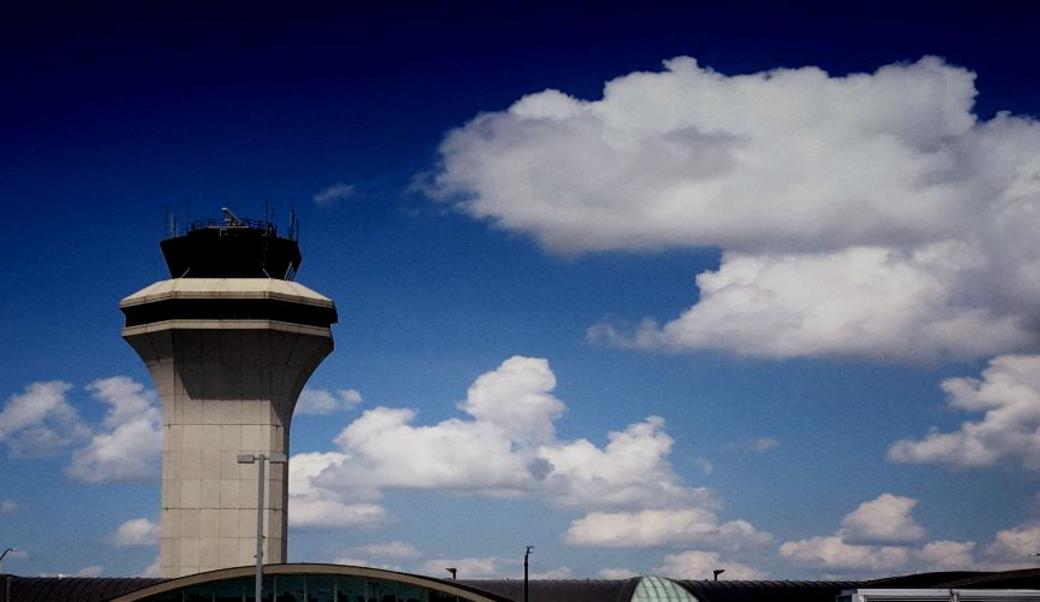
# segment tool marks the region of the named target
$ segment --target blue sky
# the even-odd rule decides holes
[[[184,219],[215,216],[222,205],[253,217],[270,201],[283,224],[292,205],[302,220],[302,282],[337,301],[336,350],[315,373],[291,430],[296,478],[290,560],[359,562],[430,572],[457,565],[461,576],[517,576],[524,545],[534,544],[536,574],[582,577],[656,573],[697,579],[720,565],[735,577],[862,576],[935,569],[1023,567],[1040,547],[1036,503],[1040,401],[1037,223],[1040,212],[1040,94],[1030,28],[1037,15],[1009,3],[983,12],[965,4],[756,7],[474,4],[382,10],[310,5],[147,7],[119,3],[34,13],[5,9],[0,44],[6,94],[0,96],[0,194],[6,215],[0,353],[0,544],[22,549],[4,563],[14,573],[134,575],[152,565],[159,492],[153,393],[147,372],[119,335],[118,299],[166,275],[158,246],[167,209]],[[381,436],[429,460],[425,470],[369,442]],[[449,451],[472,461],[443,462]]]

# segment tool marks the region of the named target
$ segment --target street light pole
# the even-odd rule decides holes
[[[12,547],[8,547],[2,552],[4,553],[0,553],[0,570],[2,570],[2,563],[4,558],[8,553],[13,551],[17,551],[17,548]]]
[[[529,581],[529,556],[533,548],[531,545],[527,545],[525,550],[524,559],[524,588],[523,592],[524,596],[524,602],[529,602],[529,595],[528,591]]]
[[[265,466],[266,462],[277,463],[287,463],[287,456],[282,453],[272,453],[270,454],[239,454],[236,461],[240,464],[251,464],[256,463],[258,467],[258,484],[256,546],[255,593],[254,602],[261,602],[262,598],[263,560],[263,523],[265,476]]]

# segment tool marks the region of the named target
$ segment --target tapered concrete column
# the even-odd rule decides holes
[[[164,578],[254,563],[257,501],[257,467],[237,464],[236,454],[289,453],[289,428],[297,397],[314,369],[334,347],[329,325],[337,319],[332,301],[296,283],[275,279],[229,278],[185,278],[158,282],[120,302],[128,322],[122,333],[150,370],[163,405],[164,431],[160,567]],[[287,496],[287,464],[271,464],[265,480],[265,564],[286,562]]]

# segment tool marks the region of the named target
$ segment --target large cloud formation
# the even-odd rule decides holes
[[[525,96],[504,111],[482,114],[449,134],[440,146],[440,165],[425,187],[434,197],[502,228],[529,234],[550,250],[564,253],[715,246],[724,250],[719,270],[698,275],[698,304],[663,326],[648,320],[631,333],[598,324],[589,335],[617,344],[668,350],[716,349],[767,357],[838,355],[908,359],[985,356],[1032,347],[1039,341],[1040,248],[1030,241],[1040,225],[1040,127],[1033,119],[1004,114],[982,121],[973,113],[975,74],[934,57],[883,67],[872,73],[834,77],[814,67],[729,76],[701,66],[690,57],[667,60],[664,71],[630,73],[607,83],[601,100],[581,100],[552,89]]]
[[[578,509],[586,514],[572,523],[565,540],[576,545],[607,547],[700,546],[729,550],[769,541],[771,537],[744,520],[721,522],[717,515],[719,504],[709,492],[686,485],[668,461],[673,443],[661,418],[652,416],[608,434],[606,445],[598,446],[586,439],[564,440],[556,436],[554,424],[566,408],[552,393],[557,381],[546,359],[515,356],[477,378],[457,406],[467,417],[447,419],[434,424],[417,426],[415,410],[379,406],[368,410],[344,428],[336,439],[340,450],[321,454],[299,454],[292,457],[290,477],[290,520],[297,525],[327,524],[362,507],[368,510],[362,518],[382,519],[377,502],[385,490],[404,489],[442,490],[486,496],[532,495],[555,505]]]
[[[0,415],[0,444],[5,444],[13,457],[49,455],[71,447],[75,449],[66,473],[73,479],[95,483],[141,481],[158,479],[162,436],[162,418],[155,393],[128,377],[117,376],[95,380],[86,387],[95,400],[107,405],[108,409],[100,426],[94,427],[87,423],[66,397],[73,385],[59,381],[34,382],[23,393],[9,397]]]
[[[984,413],[980,420],[963,422],[958,430],[947,432],[933,431],[920,440],[905,439],[898,441],[889,448],[888,457],[892,461],[906,463],[933,463],[965,468],[990,466],[1009,458],[1018,459],[1027,469],[1040,470],[1040,355],[1026,356],[1008,355],[994,358],[980,378],[954,378],[945,380],[941,386],[947,394],[949,406],[955,410]]]
[[[1040,521],[1034,520],[996,532],[991,543],[980,546],[971,541],[935,540],[922,543],[926,535],[925,530],[915,522],[911,514],[919,501],[912,498],[885,493],[874,499],[865,502],[842,519],[841,526],[833,535],[812,537],[784,542],[777,548],[780,556],[795,564],[826,569],[847,576],[876,574],[895,571],[1010,570],[1034,567],[1035,544],[1040,536]]]
[[[552,423],[564,412],[564,404],[551,394],[557,380],[546,359],[515,356],[504,361],[499,367],[478,377],[458,406],[468,417],[447,419],[432,425],[415,425],[415,410],[380,406],[368,410],[344,428],[335,440],[342,452],[326,457],[327,467],[313,482],[315,487],[335,489],[341,485],[354,497],[377,499],[384,489],[448,489],[486,495],[519,495],[536,490],[562,505],[585,507],[657,506],[696,499],[704,495],[683,485],[667,460],[673,441],[664,431],[664,419],[653,416],[608,435],[608,444],[601,448],[585,439],[558,440]]]
[[[76,452],[67,471],[70,476],[81,481],[98,483],[154,480],[159,477],[163,430],[162,414],[157,405],[157,397],[154,391],[127,377],[119,376],[94,381],[87,388],[97,400],[110,406],[103,420],[103,429],[94,434],[88,446]]]
[[[919,546],[912,545],[926,536],[925,531],[913,518],[911,513],[919,501],[913,498],[884,493],[874,499],[864,502],[842,519],[841,526],[833,535],[812,537],[784,542],[778,549],[780,556],[796,564],[821,568],[847,575],[861,575],[913,568],[919,570],[965,570],[975,568],[977,563],[972,554],[976,543],[941,540],[927,542]]]

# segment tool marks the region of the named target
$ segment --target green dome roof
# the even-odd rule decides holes
[[[677,583],[669,579],[655,576],[649,576],[641,578],[631,598],[631,602],[699,602],[697,598]]]

